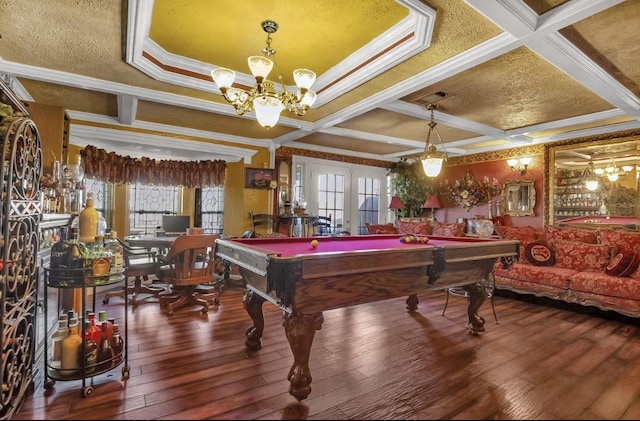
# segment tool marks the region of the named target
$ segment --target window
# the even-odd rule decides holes
[[[378,224],[379,222],[379,205],[381,182],[380,178],[375,178],[359,177],[357,181],[358,183],[358,188],[357,192],[358,196],[358,207],[359,219],[358,234],[368,234],[365,223]]]
[[[136,184],[130,185],[129,196],[129,230],[130,234],[141,234],[148,235],[153,233],[156,227],[162,226],[162,214],[177,214],[181,208],[181,202],[182,188],[174,186],[160,186]]]
[[[222,234],[223,230],[224,193],[224,187],[211,187],[196,190],[196,212],[195,225],[203,228],[204,233],[217,234]]]
[[[107,183],[98,180],[87,178],[86,177],[83,181],[85,188],[85,202],[89,192],[93,193],[94,203],[95,209],[99,211],[104,218],[108,221],[108,205],[107,207],[108,199],[108,187]]]
[[[341,174],[329,173],[323,172],[318,174],[318,186],[317,190],[318,198],[318,206],[317,215],[327,217],[331,216],[331,231],[342,229],[344,217],[344,211],[345,177]]]

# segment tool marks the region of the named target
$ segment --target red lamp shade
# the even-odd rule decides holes
[[[393,196],[391,200],[391,202],[389,206],[390,209],[404,209],[405,207],[404,203],[400,200],[398,196]]]
[[[423,208],[427,208],[436,209],[441,207],[440,200],[439,202],[439,197],[436,195],[430,195],[425,201],[423,205]]]

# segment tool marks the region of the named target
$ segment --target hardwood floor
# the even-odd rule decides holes
[[[36,379],[36,389],[13,419],[594,419],[640,419],[640,341],[638,321],[605,313],[562,308],[556,303],[516,299],[509,295],[496,295],[495,304],[500,324],[495,324],[488,301],[480,311],[486,320],[486,332],[476,337],[466,333],[466,300],[452,297],[445,316],[441,316],[445,295],[440,291],[421,296],[417,314],[407,313],[403,297],[324,313],[324,326],[316,334],[311,354],[312,392],[302,403],[288,394],[287,374],[293,359],[281,323],[281,311],[269,303],[264,303],[265,327],[262,350],[249,353],[244,346],[244,333],[251,323],[242,306],[242,292],[227,289],[218,308],[201,317],[197,308],[185,309],[170,317],[160,313],[156,302],[142,303],[134,310],[129,307],[128,351],[129,380],[122,383],[120,368],[93,378],[94,393],[86,398],[81,397],[81,381],[57,382],[52,390],[44,392],[41,376]],[[115,298],[107,305],[97,305],[123,323],[123,300]]]

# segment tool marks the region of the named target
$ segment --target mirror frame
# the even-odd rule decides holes
[[[502,194],[502,211],[503,215],[516,216],[535,216],[536,192],[533,178],[528,180],[515,180],[504,182]],[[514,186],[521,190],[526,187],[528,191],[528,201],[529,205],[528,209],[522,210],[508,210],[508,191]]]
[[[615,147],[621,144],[634,141],[638,143],[638,149],[640,152],[640,131],[636,130],[629,130],[631,131],[619,132],[602,136],[576,139],[545,145],[545,162],[544,199],[544,224],[547,225],[558,223],[553,218],[554,212],[555,182],[556,182],[555,171],[555,151],[570,150],[574,148],[578,145],[583,146],[587,144],[590,147],[594,147],[606,149],[608,147]]]

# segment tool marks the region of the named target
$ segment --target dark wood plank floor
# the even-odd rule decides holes
[[[595,419],[640,419],[640,341],[638,321],[595,311],[578,311],[504,295],[494,297],[500,323],[495,325],[488,301],[480,311],[487,321],[487,332],[476,337],[466,333],[466,300],[453,297],[445,316],[441,316],[445,295],[440,291],[421,296],[417,314],[407,314],[403,298],[325,312],[325,322],[315,337],[310,362],[313,378],[311,395],[301,403],[288,394],[287,374],[293,359],[282,327],[281,311],[267,302],[264,306],[266,324],[262,351],[248,352],[244,346],[244,334],[251,321],[243,309],[241,291],[227,290],[219,307],[200,317],[197,308],[182,310],[170,318],[159,312],[157,303],[147,302],[129,310],[128,351],[131,374],[128,382],[121,382],[120,368],[93,378],[94,395],[81,398],[81,381],[57,382],[52,390],[44,391],[41,377],[36,378],[36,389],[13,419]],[[123,322],[122,299],[112,299],[110,304],[97,306]]]

